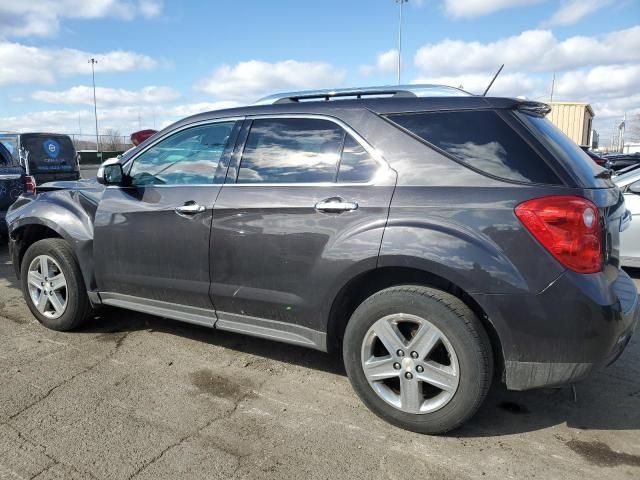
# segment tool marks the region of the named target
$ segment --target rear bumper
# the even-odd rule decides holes
[[[478,299],[496,328],[502,344],[505,363],[505,381],[509,389],[520,390],[567,384],[583,379],[596,369],[614,362],[623,352],[637,326],[640,313],[640,304],[635,284],[624,271],[620,271],[616,281],[610,285],[603,274],[583,275],[567,272],[538,295],[485,295]]]

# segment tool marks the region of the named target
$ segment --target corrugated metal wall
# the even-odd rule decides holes
[[[579,145],[588,145],[590,133],[589,130],[590,120],[592,116],[586,104],[558,103],[553,102],[549,104],[553,110],[546,117],[570,138]]]

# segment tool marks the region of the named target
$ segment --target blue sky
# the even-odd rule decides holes
[[[282,90],[396,83],[397,5],[393,0],[332,0],[314,1],[270,0],[219,1],[99,0],[24,0],[0,4],[0,130],[58,130],[72,133],[92,131],[91,78],[87,58],[98,57],[96,79],[101,130],[112,127],[126,134],[140,127],[161,127],[185,115],[204,110],[251,102],[260,96]],[[596,113],[596,126],[605,137],[625,111],[629,117],[640,114],[640,1],[634,0],[409,0],[404,9],[403,83],[425,81],[461,85],[475,93],[480,91],[501,63],[507,64],[492,93],[548,100],[552,74],[556,72],[556,100],[592,102]]]

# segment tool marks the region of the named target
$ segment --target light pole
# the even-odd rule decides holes
[[[398,40],[398,47],[397,70],[397,82],[399,86],[401,82],[401,69],[402,65],[401,63],[402,41],[402,33],[403,13],[403,9],[404,3],[408,3],[408,0],[395,0],[399,5],[399,17]]]
[[[98,62],[96,59],[92,58],[87,62],[91,64],[92,72],[93,89],[94,105],[95,126],[96,136],[96,152],[98,156],[100,151],[99,138],[98,122],[97,111],[96,92],[95,81],[95,66]]]

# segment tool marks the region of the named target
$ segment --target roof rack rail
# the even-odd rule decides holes
[[[354,97],[358,99],[365,97],[380,96],[403,97],[437,97],[460,96],[471,96],[471,94],[460,89],[453,87],[443,85],[423,84],[411,84],[413,85],[380,86],[357,88],[352,88],[334,89],[293,92],[274,94],[260,99],[253,105],[271,105],[304,101],[323,100],[328,101],[334,98],[347,97]]]

